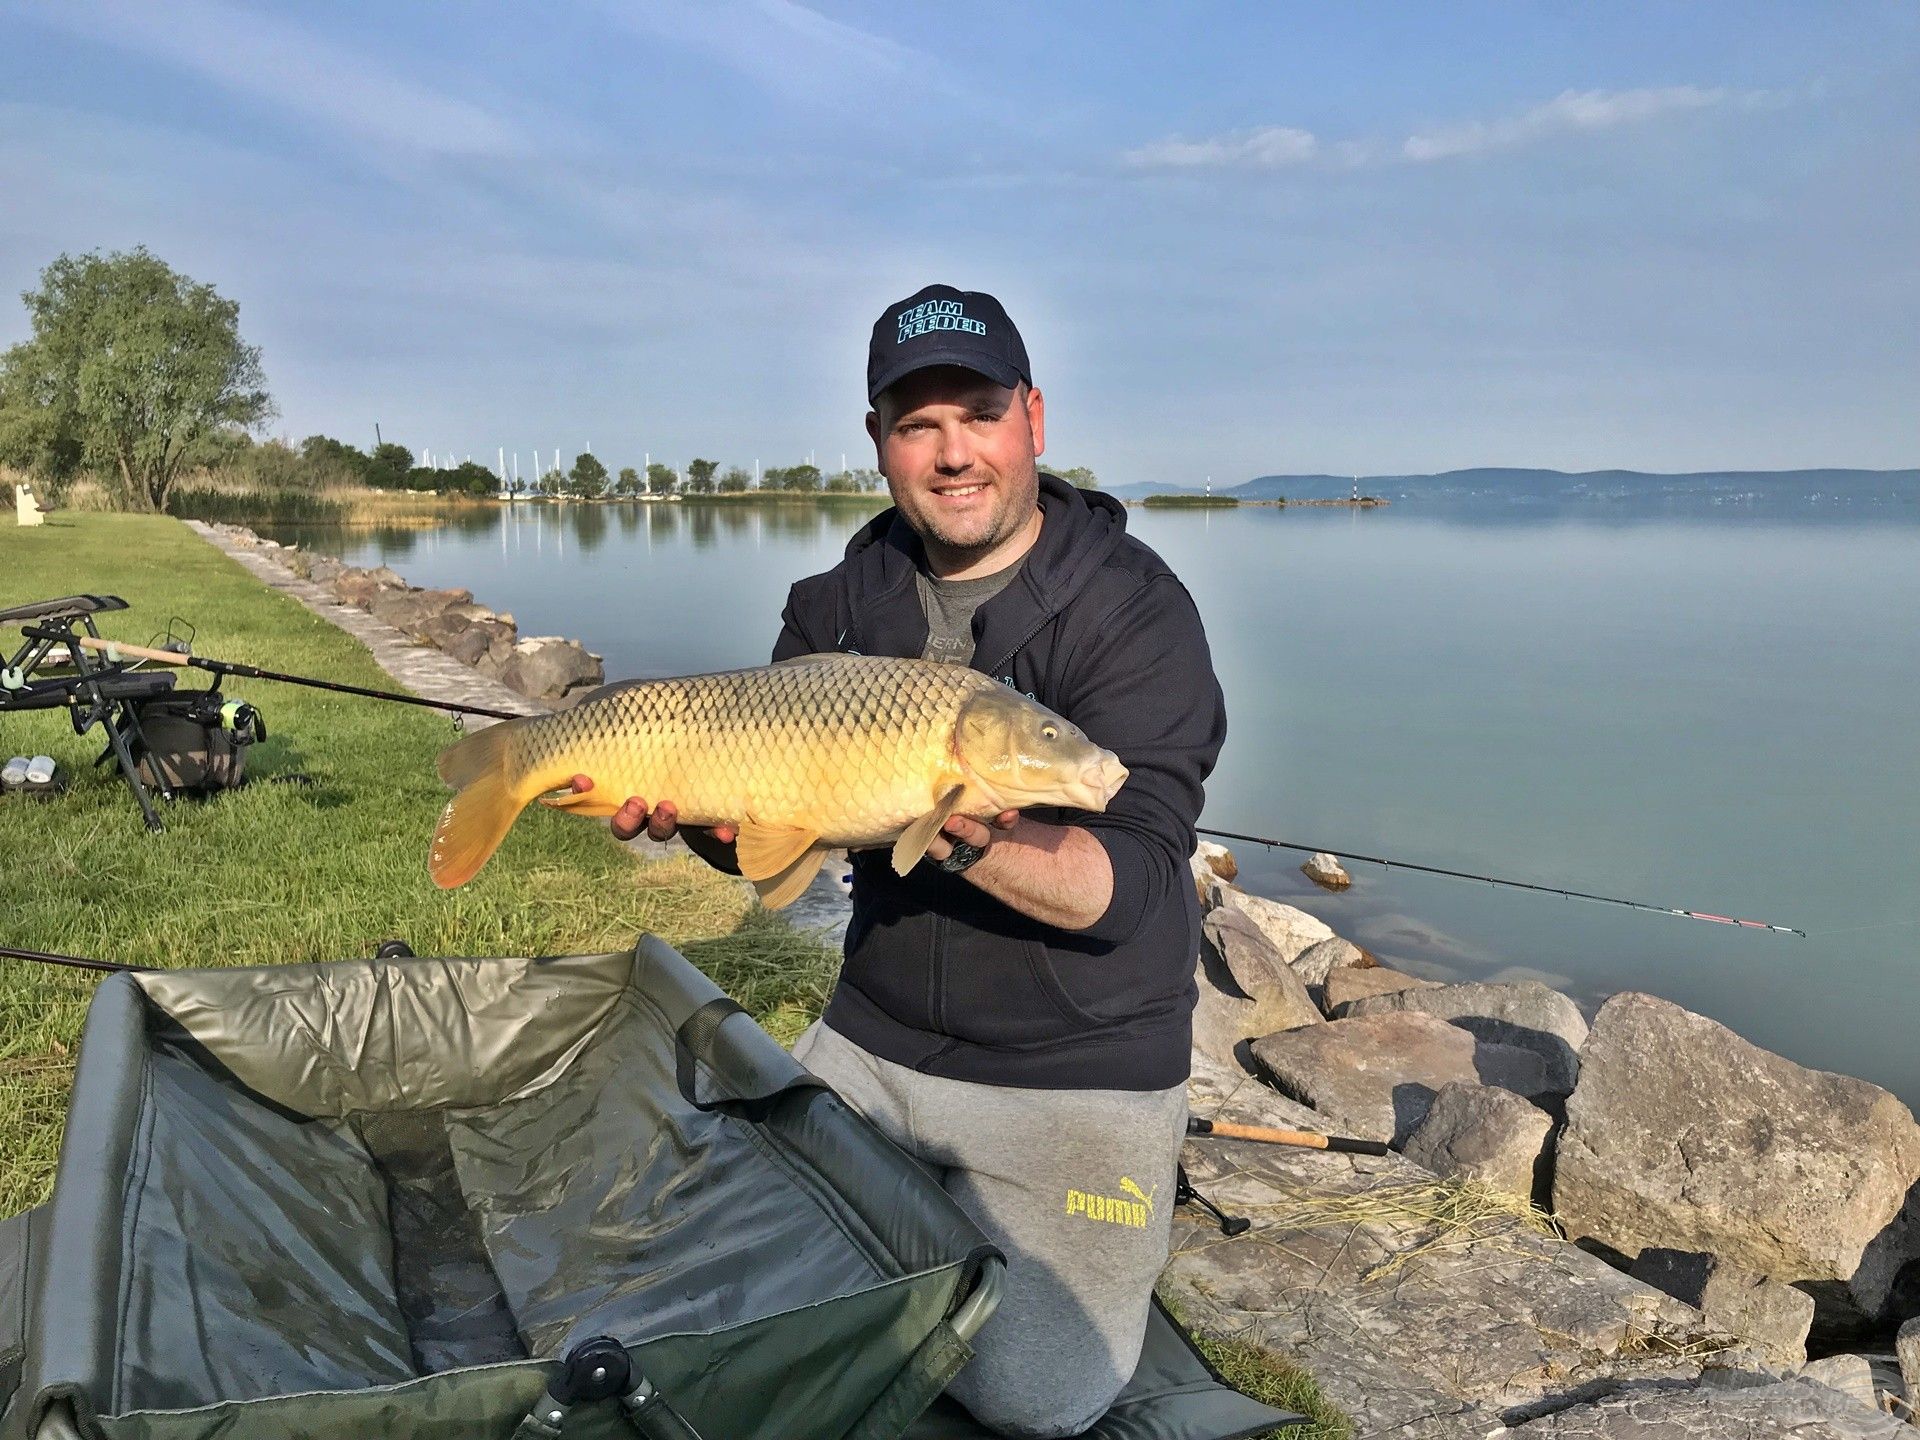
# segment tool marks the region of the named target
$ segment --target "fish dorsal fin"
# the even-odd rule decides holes
[[[783,908],[801,895],[808,887],[819,870],[827,854],[825,847],[815,846],[806,851],[780,875],[754,882],[762,906],[771,910]]]
[[[798,827],[765,825],[749,819],[738,827],[736,855],[741,875],[755,883],[782,876],[819,838],[817,832]]]
[[[540,796],[540,803],[576,816],[597,817],[610,817],[618,812],[622,802],[610,800],[603,795],[598,795],[591,791],[575,792],[568,790]]]
[[[814,652],[773,662],[769,668],[779,668],[814,664],[826,661],[835,661],[847,658],[843,652]]]
[[[904,876],[917,864],[958,803],[965,787],[957,784],[942,796],[930,811],[911,823],[895,843],[892,856],[893,868],[897,874]]]

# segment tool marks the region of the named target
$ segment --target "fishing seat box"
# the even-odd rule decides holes
[[[930,1176],[797,1064],[681,956],[649,936],[633,952],[536,960],[398,958],[295,966],[113,974],[99,986],[87,1020],[52,1202],[0,1225],[0,1440],[435,1440],[697,1436],[702,1440],[970,1440],[986,1434],[949,1405],[921,1415],[964,1362],[997,1297],[1004,1260]],[[1294,1420],[1225,1389],[1157,1309],[1139,1374],[1095,1435],[1110,1440],[1229,1440]],[[660,1405],[589,1396],[549,1427],[546,1397],[592,1337],[609,1337]]]

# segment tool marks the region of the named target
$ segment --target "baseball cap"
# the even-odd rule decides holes
[[[1019,332],[993,295],[934,284],[886,308],[874,327],[869,350],[867,381],[870,402],[893,383],[913,371],[937,365],[953,365],[973,370],[1010,389],[1022,381],[1032,384],[1028,356]]]

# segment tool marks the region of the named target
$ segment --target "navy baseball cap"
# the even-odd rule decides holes
[[[875,325],[870,343],[867,378],[870,403],[889,386],[913,371],[937,365],[953,365],[973,370],[1010,389],[1022,381],[1032,385],[1028,355],[1018,331],[998,301],[985,292],[967,292],[936,283],[887,308]]]

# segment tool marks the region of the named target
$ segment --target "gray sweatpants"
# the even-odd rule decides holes
[[[1155,1280],[1168,1255],[1177,1160],[1186,1118],[1185,1087],[1150,1092],[999,1087],[926,1075],[874,1056],[821,1022],[807,1030],[792,1053],[932,1173],[1008,1259],[1007,1283],[999,1308],[974,1342],[975,1356],[948,1390],[982,1423],[1005,1436],[1034,1437],[1076,1436],[1104,1413],[1137,1364]]]

